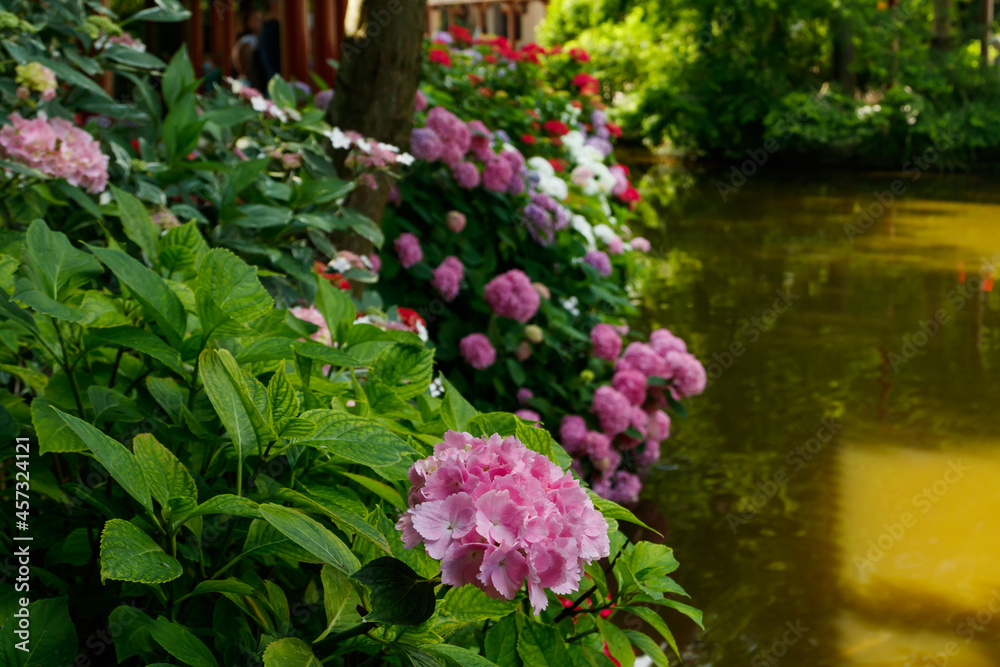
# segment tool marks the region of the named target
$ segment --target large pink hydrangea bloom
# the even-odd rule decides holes
[[[486,285],[484,294],[486,302],[497,315],[513,319],[522,323],[528,321],[538,310],[540,303],[540,298],[529,277],[522,271],[518,269],[512,269],[495,277]]]
[[[493,435],[488,438],[476,438],[467,433],[448,431],[432,456],[416,462],[409,470],[409,507],[396,525],[408,550],[423,543],[429,556],[441,561],[442,582],[452,586],[475,585],[492,597],[512,600],[524,586],[536,615],[548,606],[546,589],[563,596],[578,590],[584,566],[611,553],[607,523],[573,475],[564,471],[544,456],[528,449],[516,438]]]

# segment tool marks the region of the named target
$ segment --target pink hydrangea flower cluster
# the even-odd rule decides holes
[[[495,277],[486,285],[484,294],[486,302],[497,315],[513,319],[522,323],[528,321],[538,310],[540,303],[540,296],[527,275],[519,269],[512,269]]]
[[[560,440],[564,448],[575,457],[574,466],[600,496],[625,504],[636,503],[642,486],[641,479],[647,470],[659,457],[661,443],[670,436],[670,419],[666,411],[669,402],[666,391],[675,400],[699,394],[704,390],[707,378],[704,367],[686,348],[685,342],[664,328],[653,332],[648,343],[632,342],[622,351],[621,331],[609,324],[599,324],[590,332],[594,356],[614,363],[614,373],[611,384],[598,387],[594,393],[590,410],[597,428],[592,430],[583,415],[566,415],[560,424]],[[654,377],[667,382],[653,383]]]
[[[0,129],[0,153],[3,157],[40,171],[50,177],[64,179],[73,186],[79,186],[94,194],[104,191],[108,180],[108,156],[102,153],[99,143],[88,133],[62,118],[48,119],[44,113],[29,121],[16,113],[12,113],[7,119],[11,122]]]
[[[475,585],[492,597],[512,600],[526,584],[529,601],[537,615],[548,606],[547,589],[558,595],[566,595],[578,590],[584,566],[610,554],[607,522],[575,478],[542,455],[528,449],[515,437],[474,438],[470,434],[449,431],[430,457],[418,461],[409,469],[409,507],[396,525],[408,550],[423,543],[429,556],[441,561],[442,582],[452,586]]]
[[[496,360],[497,353],[487,336],[481,333],[473,333],[462,338],[459,343],[459,351],[463,358],[469,365],[478,370],[483,370],[493,365]]]
[[[397,237],[393,243],[401,264],[403,268],[407,269],[423,260],[423,252],[418,238],[412,233],[406,232]]]
[[[494,135],[482,121],[464,122],[454,114],[443,107],[433,107],[428,111],[424,127],[413,129],[411,136],[411,149],[415,158],[428,162],[441,162],[449,168],[461,188],[472,189],[481,186],[493,192],[506,192],[515,195],[525,191],[524,175],[525,160],[520,152],[510,147],[494,151]],[[483,167],[481,171],[477,162]]]
[[[454,256],[448,256],[442,262],[434,271],[431,285],[441,294],[445,301],[453,301],[459,292],[460,284],[464,277],[464,266],[460,260]]]

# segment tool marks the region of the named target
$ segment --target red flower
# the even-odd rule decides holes
[[[608,130],[614,137],[619,138],[622,136],[622,130],[620,126],[614,123],[609,122],[605,125]]]
[[[493,97],[494,94],[493,91],[488,88],[484,87],[480,87],[477,91],[477,93],[486,97]]]
[[[473,37],[469,30],[461,26],[453,25],[448,28],[448,32],[456,41],[471,44],[473,41]]]
[[[611,655],[607,641],[604,644],[604,653],[616,667],[621,667],[620,662]]]
[[[561,147],[563,146],[563,142],[561,138],[559,137],[552,137],[551,136],[550,141],[552,145],[557,147]]]
[[[568,134],[570,130],[566,124],[560,121],[554,120],[550,120],[545,122],[543,126],[545,130],[552,135],[561,136]]]
[[[626,190],[619,195],[620,199],[630,205],[630,208],[634,208],[635,204],[641,199],[640,193],[630,184]]]
[[[350,282],[343,278],[341,274],[335,272],[327,273],[328,266],[320,261],[314,261],[314,271],[316,272],[322,277],[328,280],[330,284],[342,290],[350,290],[351,286]]]
[[[492,64],[497,62],[497,57],[491,54],[486,54],[483,59],[484,61]]]
[[[537,119],[538,117],[538,112],[534,109],[528,109],[524,112],[528,115],[533,117]]]
[[[569,103],[573,106],[578,109],[582,109],[583,105],[579,100],[573,100]]]
[[[581,48],[574,48],[569,51],[571,57],[580,62],[588,62],[590,58],[589,54],[585,50]]]
[[[599,89],[599,80],[587,73],[580,73],[575,76],[572,83],[579,88],[582,95],[591,95],[597,93]]]
[[[530,145],[534,145],[537,140],[532,134],[525,134],[521,135],[521,141],[526,144]]]
[[[563,172],[564,168],[562,161],[558,159],[554,158],[549,158],[548,161],[556,172]]]
[[[434,48],[429,51],[429,58],[432,63],[440,64],[446,67],[451,67],[451,60],[449,54],[443,50]]]
[[[468,80],[474,85],[477,85],[483,82],[483,77],[471,73],[467,75]]]
[[[418,324],[426,326],[426,323],[422,317],[414,310],[403,307],[398,307],[397,310],[400,320],[405,325],[412,330],[416,330]]]

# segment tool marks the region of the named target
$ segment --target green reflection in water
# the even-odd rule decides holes
[[[1000,260],[1000,192],[987,177],[922,175],[851,243],[843,225],[853,224],[900,175],[762,171],[724,203],[715,188],[719,174],[655,167],[646,176],[642,211],[656,255],[639,291],[648,326],[667,326],[683,337],[715,378],[704,395],[690,402],[688,420],[675,420],[674,435],[646,486],[644,512],[659,511],[681,564],[679,579],[705,614],[707,631],[694,638],[687,651],[692,665],[932,665],[971,666],[1000,664],[1000,613],[970,635],[962,620],[984,610],[1000,584],[1000,460],[994,453],[999,390],[990,373],[1000,360],[999,296],[979,278],[983,258]],[[925,513],[913,496],[942,477],[953,460],[973,461],[976,472],[947,487]],[[882,535],[907,512],[914,515],[898,538]],[[867,549],[882,538],[883,556]],[[836,426],[830,439],[823,424]]]

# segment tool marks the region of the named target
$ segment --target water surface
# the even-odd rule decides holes
[[[704,395],[689,401],[689,418],[677,421],[662,462],[648,479],[644,504],[660,512],[681,565],[678,578],[705,614],[706,631],[692,634],[685,656],[694,665],[980,666],[1000,664],[1000,455],[997,418],[1000,392],[992,372],[1000,362],[1000,303],[992,285],[993,263],[1000,264],[1000,191],[990,177],[924,175],[896,186],[902,196],[881,196],[900,175],[761,171],[724,202],[716,186],[721,174],[657,167],[646,176],[644,215],[657,259],[642,285],[641,298],[647,322],[674,329],[706,365],[713,380]]]

